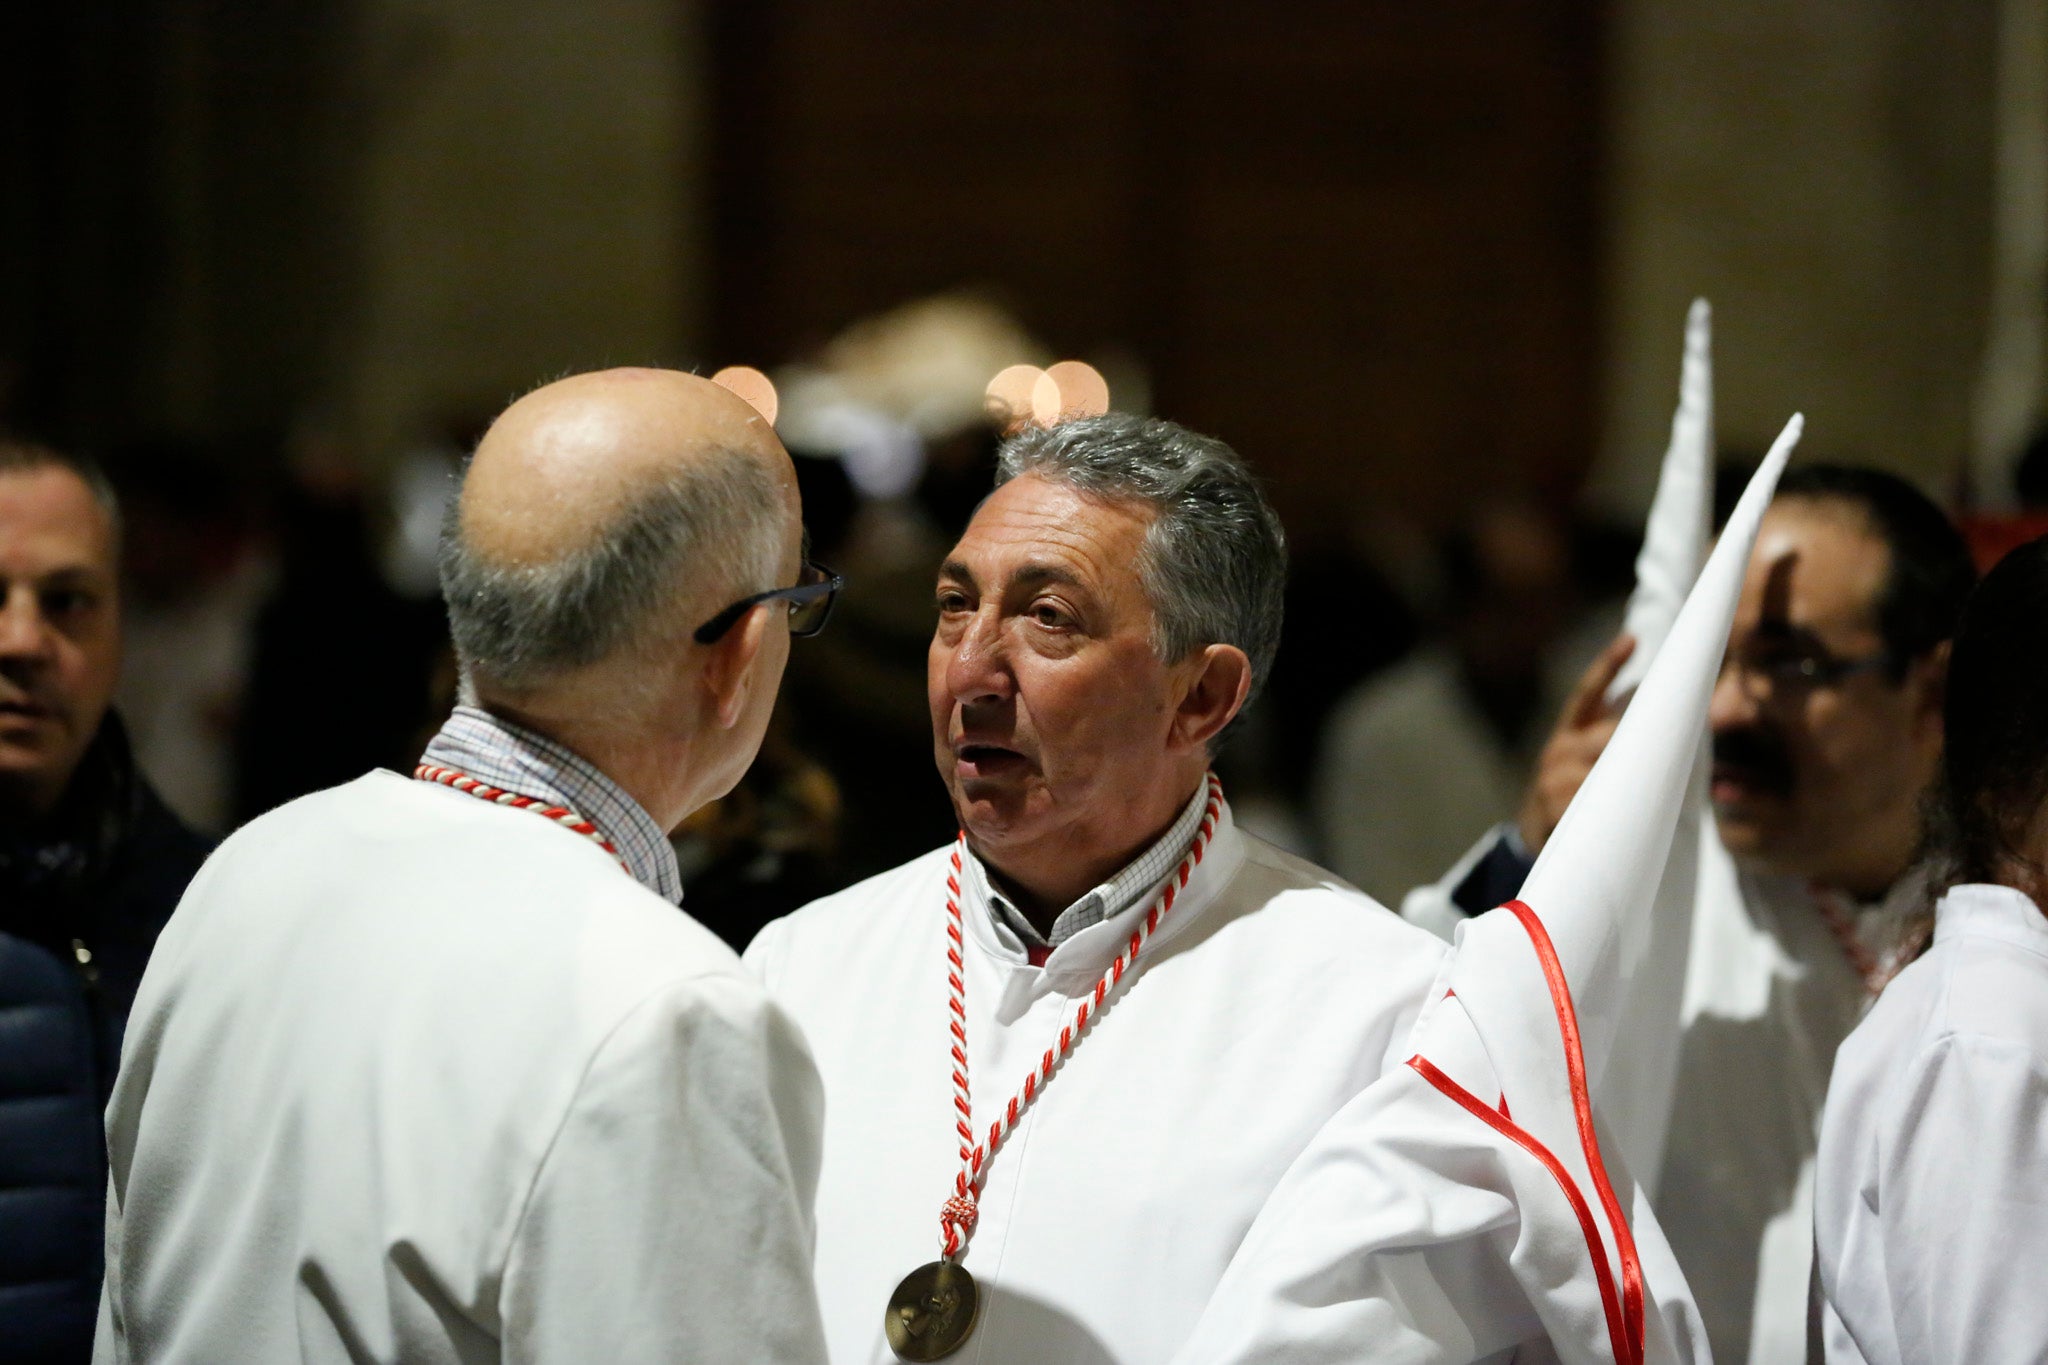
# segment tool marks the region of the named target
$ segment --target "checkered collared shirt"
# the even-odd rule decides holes
[[[558,743],[471,706],[458,706],[425,750],[421,761],[456,770],[503,789],[565,806],[590,822],[612,843],[635,879],[672,903],[680,904],[683,889],[674,849],[651,816],[636,801],[595,766]]]
[[[1027,948],[1054,949],[1077,933],[1125,911],[1174,870],[1192,843],[1206,805],[1208,789],[1205,779],[1180,814],[1157,841],[1107,881],[1088,892],[1055,917],[1049,935],[1041,935],[1009,897],[996,888],[980,858],[971,851],[964,861],[964,872],[986,898],[1000,927],[1008,929]]]

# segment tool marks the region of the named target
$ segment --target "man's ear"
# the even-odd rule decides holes
[[[703,672],[703,682],[712,715],[719,728],[730,729],[736,725],[745,711],[755,679],[755,664],[769,628],[770,609],[778,603],[763,603],[752,607],[722,636],[709,646]]]
[[[1918,681],[1919,693],[1916,710],[1921,714],[1931,716],[1937,725],[1941,724],[1944,708],[1951,647],[1951,641],[1943,641],[1932,648],[1914,667],[1919,676]]]
[[[1178,705],[1169,732],[1170,747],[1188,749],[1208,746],[1238,713],[1250,693],[1251,667],[1247,654],[1237,646],[1219,643],[1207,646],[1185,665],[1191,672],[1187,688]]]

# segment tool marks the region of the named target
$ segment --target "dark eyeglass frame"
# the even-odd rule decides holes
[[[799,630],[792,619],[790,634],[796,638],[809,638],[821,632],[829,620],[836,597],[844,585],[844,577],[807,558],[801,564],[799,584],[788,587],[772,589],[743,598],[726,607],[695,630],[692,639],[701,644],[716,643],[753,607],[774,600],[789,601],[791,613],[823,598],[825,603],[815,623]]]
[[[1762,659],[1744,659],[1731,654],[1724,659],[1723,667],[1737,669],[1744,690],[1754,696],[1751,679],[1762,678],[1775,693],[1780,690],[1803,692],[1834,687],[1859,674],[1892,669],[1894,661],[1890,651],[1882,650],[1869,656],[1853,659],[1801,654]]]

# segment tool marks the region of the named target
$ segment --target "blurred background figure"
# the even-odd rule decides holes
[[[2048,540],[2034,540],[2013,551],[1989,573],[1966,607],[1949,662],[1945,707],[1946,743],[1930,833],[1933,875],[1943,887],[1930,948],[1901,972],[1839,1050],[1821,1127],[1815,1229],[1828,1363],[2021,1360],[2038,1357],[2048,1336],[2048,1306],[2027,1274],[2048,1252],[2048,878]]]
[[[219,835],[238,822],[236,741],[248,684],[256,614],[275,586],[274,556],[258,525],[251,489],[222,456],[193,442],[160,437],[113,450],[108,461],[122,504],[123,622],[125,661],[117,697],[138,762],[176,814],[193,826]]]
[[[1446,536],[1441,553],[1443,603],[1440,634],[1405,660],[1344,698],[1329,719],[1318,763],[1315,797],[1322,848],[1329,866],[1386,904],[1397,906],[1408,889],[1434,880],[1468,848],[1475,828],[1508,818],[1516,809],[1556,707],[1588,658],[1587,643],[1611,632],[1615,613],[1602,617],[1605,628],[1563,648],[1567,631],[1578,622],[1581,597],[1567,526],[1532,505],[1498,503],[1477,508],[1469,522]]]
[[[246,690],[235,737],[235,824],[245,821],[292,799],[349,780],[371,765],[408,771],[422,738],[452,701],[452,671],[442,670],[447,696],[435,696],[435,668],[446,656],[446,635],[438,596],[407,596],[390,582],[380,568],[374,533],[378,528],[377,491],[348,449],[324,434],[307,432],[291,442],[271,514],[278,549],[274,585],[253,620]]]
[[[43,447],[0,439],[0,1191],[0,1357],[32,1362],[85,1362],[91,1355],[98,1298],[107,1164],[100,1114],[113,1086],[127,1015],[150,950],[209,846],[176,818],[138,771],[121,720],[109,707],[122,655],[118,516],[111,487],[93,463]]]

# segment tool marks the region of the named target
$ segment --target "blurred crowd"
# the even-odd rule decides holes
[[[1823,466],[1794,470],[1769,515],[1710,713],[1714,818],[1703,840],[1683,1019],[1670,1004],[1675,1107],[1643,1102],[1657,1129],[1641,1166],[1720,1352],[1795,1359],[1807,1346],[1815,1141],[1835,1050],[1891,980],[1930,947],[1937,868],[1921,862],[1921,804],[1940,760],[1946,655],[1975,572],[2048,528],[2048,437],[2018,463],[2015,516],[1951,522],[1920,493],[1888,474]],[[0,828],[0,933],[41,934],[37,900],[110,885],[69,941],[44,944],[122,1018],[156,925],[208,847],[260,814],[378,767],[408,773],[462,698],[435,566],[451,499],[486,423],[482,413],[442,417],[375,459],[314,428],[229,443],[164,437],[121,444],[83,462],[18,443],[0,447],[0,468],[31,508],[95,499],[112,544],[84,546],[0,636],[0,719],[32,729],[69,704],[47,674],[95,705],[111,689],[114,722],[91,733],[69,792],[27,794],[21,828]],[[1237,824],[1442,933],[1514,897],[1617,722],[1607,703],[1629,647],[1617,639],[1638,573],[1637,528],[1504,489],[1469,501],[1449,525],[1372,524],[1345,541],[1296,547],[1285,584],[1285,631],[1264,692],[1214,757]],[[1126,358],[1062,362],[999,309],[977,298],[947,296],[862,322],[809,357],[719,380],[772,422],[795,463],[808,560],[844,576],[829,629],[794,652],[758,757],[733,791],[695,810],[669,837],[689,914],[740,951],[772,920],[948,843],[955,809],[934,769],[934,713],[952,702],[927,694],[936,570],[990,491],[1006,435],[1143,401],[1143,372]],[[75,660],[20,623],[69,614]],[[1823,1272],[1850,1278],[1856,1249],[1831,1245],[1823,1228]],[[1725,503],[1755,465],[1737,459],[1721,472]],[[80,1093],[79,1124],[96,1122],[93,1082]]]
[[[217,443],[165,436],[100,452],[122,503],[125,660],[117,700],[141,769],[188,825],[218,837],[279,804],[378,766],[405,771],[454,701],[455,673],[432,565],[442,511],[485,414],[442,417],[399,450],[372,458],[315,429]],[[933,772],[923,688],[933,569],[989,488],[1005,411],[984,392],[990,374],[1049,353],[1000,310],[977,299],[940,298],[862,324],[805,362],[779,371],[781,433],[796,457],[813,557],[847,577],[831,630],[797,656],[764,754],[738,792],[696,816],[676,837],[693,912],[740,948],[765,921],[945,840],[953,817]],[[1346,545],[1294,547],[1282,646],[1269,691],[1220,755],[1219,768],[1248,824],[1278,844],[1317,858],[1387,901],[1443,870],[1478,829],[1511,814],[1563,693],[1619,622],[1636,530],[1530,500],[1480,500],[1449,528],[1376,523]],[[1142,376],[1130,373],[1109,401],[1143,400]],[[1367,769],[1399,780],[1357,782]]]

